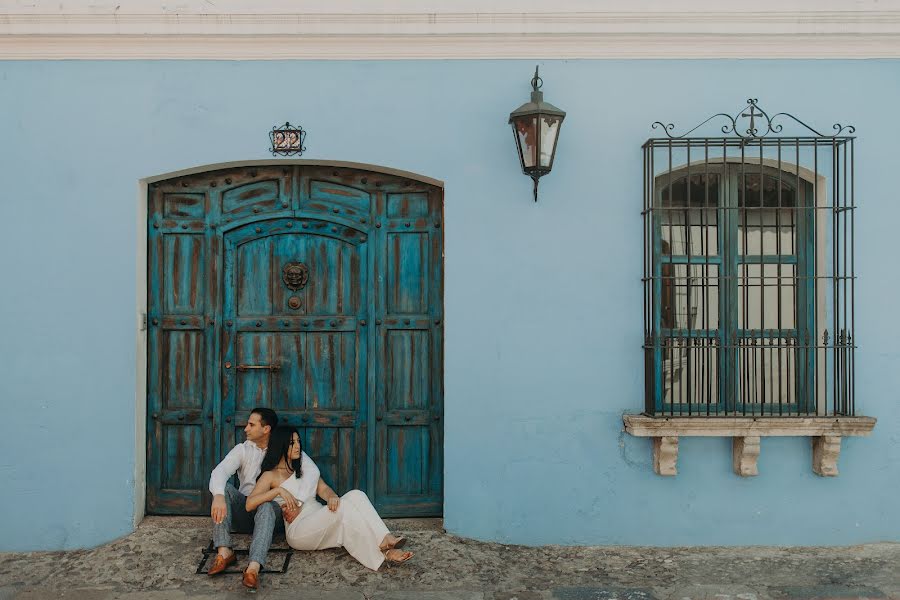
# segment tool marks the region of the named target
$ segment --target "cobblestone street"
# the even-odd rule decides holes
[[[263,574],[258,599],[387,600],[626,600],[750,600],[828,598],[900,598],[900,543],[821,548],[767,547],[691,548],[514,546],[463,539],[444,533],[439,520],[392,520],[389,526],[409,537],[408,548],[417,554],[408,564],[370,572],[343,551],[293,552],[286,574]],[[5,553],[0,568],[0,599],[33,600],[48,598],[150,600],[248,598],[236,573],[213,578],[196,573],[205,546],[209,543],[208,518],[147,517],[134,534],[95,549],[65,552]],[[270,554],[270,566],[281,566],[285,554]],[[246,547],[247,536],[238,536],[238,548]],[[283,539],[276,541],[275,548],[284,548]]]

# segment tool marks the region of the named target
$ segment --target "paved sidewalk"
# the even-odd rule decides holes
[[[148,517],[132,535],[95,549],[68,552],[0,554],[0,599],[32,600],[58,598],[81,600],[159,600],[255,598],[259,600],[600,600],[774,600],[824,598],[900,598],[900,544],[876,544],[847,547],[812,548],[778,547],[692,548],[596,547],[527,547],[477,542],[443,533],[439,520],[392,520],[388,525],[410,537],[408,548],[417,554],[410,562],[375,573],[363,568],[342,550],[294,553],[287,573],[262,576],[260,593],[253,595],[241,589],[239,575],[208,576],[195,574],[203,548],[210,540],[207,518]],[[246,536],[238,536],[240,546],[247,546]]]

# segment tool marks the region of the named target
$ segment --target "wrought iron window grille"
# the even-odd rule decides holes
[[[855,263],[854,258],[854,126],[835,124],[828,136],[788,113],[767,114],[753,98],[735,114],[717,113],[681,135],[674,134],[674,124],[657,121],[651,125],[665,136],[648,139],[643,146],[643,189],[645,413],[652,416],[851,416],[855,414],[854,331]],[[712,128],[712,136],[699,135]]]

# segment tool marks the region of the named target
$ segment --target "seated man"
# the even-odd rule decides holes
[[[236,561],[236,557],[231,547],[231,530],[234,523],[234,530],[240,532],[253,532],[249,555],[250,562],[243,575],[243,584],[252,589],[258,588],[259,570],[264,563],[277,525],[283,532],[284,524],[279,506],[273,501],[260,505],[252,514],[245,511],[246,497],[252,492],[261,471],[260,467],[268,445],[271,431],[277,426],[278,418],[274,410],[256,407],[251,412],[244,430],[247,441],[235,446],[212,472],[208,488],[213,495],[211,514],[213,521],[213,541],[219,552],[208,572],[210,576],[219,574]],[[228,480],[237,472],[241,489],[236,489]]]

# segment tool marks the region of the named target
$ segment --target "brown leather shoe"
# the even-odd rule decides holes
[[[252,590],[258,590],[259,585],[258,582],[258,573],[253,571],[245,570],[243,573],[242,584],[246,587]]]
[[[233,552],[228,558],[223,558],[221,555],[217,554],[212,565],[208,570],[208,575],[211,576],[217,575],[223,572],[227,567],[236,562],[236,556]]]

